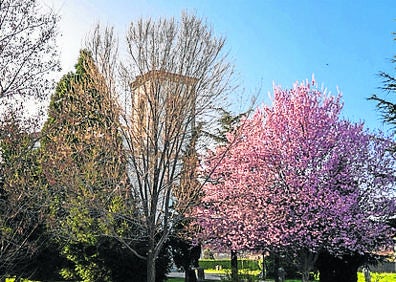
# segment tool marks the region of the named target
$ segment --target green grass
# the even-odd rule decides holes
[[[184,278],[168,278],[168,280],[166,281],[171,282],[184,282]]]
[[[371,273],[371,282],[395,282],[396,280],[396,273]],[[365,282],[364,278],[363,273],[359,272],[358,275],[358,282]]]
[[[251,281],[256,281],[260,271],[256,270],[256,271],[247,270],[241,269],[243,270],[239,270],[239,278],[247,278],[247,276],[249,276],[254,279]],[[230,270],[228,269],[217,270],[213,269],[205,269],[205,274],[216,274],[220,275],[224,278],[230,277]],[[170,278],[166,281],[171,282],[184,282],[184,278]],[[285,282],[301,282],[301,280],[285,280]],[[205,279],[205,281],[209,282],[220,281],[218,280],[213,280]],[[266,281],[273,281],[275,280],[271,280],[267,279]],[[228,280],[223,280],[226,281],[230,281]]]

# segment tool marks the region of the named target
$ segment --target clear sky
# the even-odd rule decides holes
[[[339,90],[343,93],[344,105],[344,117],[353,121],[365,121],[366,127],[384,129],[374,103],[366,100],[372,93],[383,94],[379,89],[381,81],[377,74],[382,70],[395,76],[395,66],[390,61],[396,53],[396,42],[392,33],[396,31],[396,2],[392,0],[271,0],[244,0],[158,0],[154,1],[134,0],[40,0],[61,14],[60,31],[62,35],[58,42],[61,52],[62,65],[65,72],[72,70],[85,37],[96,23],[114,25],[122,41],[130,22],[143,17],[179,17],[182,11],[192,12],[203,18],[213,27],[215,34],[226,37],[231,60],[240,76],[241,87],[245,89],[246,99],[260,90],[259,102],[265,101],[268,93],[272,91],[273,83],[288,88],[296,81],[308,80],[315,74],[315,80],[334,94]]]

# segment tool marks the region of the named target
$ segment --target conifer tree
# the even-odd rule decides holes
[[[379,75],[382,80],[382,86],[379,88],[387,93],[389,95],[386,97],[376,96],[378,95],[374,94],[368,99],[374,101],[378,104],[376,105],[378,110],[382,115],[383,122],[391,126],[394,131],[396,128],[396,104],[395,100],[396,88],[396,75],[382,71],[380,70]],[[396,54],[391,61],[392,63],[396,63]],[[396,40],[396,37],[393,39]]]
[[[81,279],[85,281],[111,281],[111,272],[99,257],[98,251],[105,235],[116,232],[125,232],[130,226],[124,221],[114,216],[124,209],[122,213],[133,212],[133,206],[125,207],[133,201],[128,192],[128,180],[123,152],[122,139],[119,134],[119,128],[117,106],[115,101],[111,95],[89,52],[83,49],[80,53],[75,73],[70,73],[64,76],[58,84],[50,103],[48,120],[44,126],[41,150],[43,154],[42,161],[43,170],[48,183],[48,192],[52,200],[49,220],[49,224],[54,232],[65,256],[73,263],[75,269],[64,269],[62,275],[66,278]]]

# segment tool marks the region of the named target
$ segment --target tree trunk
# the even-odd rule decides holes
[[[302,282],[309,282],[310,281],[309,278],[309,272],[304,271],[302,274]]]
[[[154,254],[151,248],[150,248],[148,252],[147,259],[147,282],[155,282],[156,278],[155,259]]]
[[[311,267],[309,255],[310,254],[304,253],[304,255],[301,272],[302,272],[302,282],[309,282],[309,274],[311,269],[310,265]]]
[[[237,252],[233,250],[231,250],[231,277],[233,282],[237,282],[238,280],[238,265],[237,256]]]
[[[310,273],[314,268],[315,265],[318,258],[318,254],[316,253],[312,253],[311,251],[305,250],[307,251],[302,251],[300,255],[302,260],[300,268],[301,266],[302,280],[304,282],[309,282],[310,280]]]
[[[262,271],[262,279],[265,280],[267,279],[267,275],[266,262],[266,251],[264,251],[262,255],[263,256]]]
[[[278,254],[275,254],[274,263],[274,268],[275,278],[275,282],[279,282],[279,274],[280,262],[280,258]]]
[[[190,268],[186,270],[185,271],[185,277],[184,281],[187,282],[197,282],[197,278],[194,270]]]

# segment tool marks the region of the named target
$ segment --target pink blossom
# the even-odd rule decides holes
[[[201,204],[195,211],[195,215],[203,230],[200,238],[218,248],[231,248],[235,250],[253,249],[258,250],[281,248],[298,251],[302,249],[314,252],[324,249],[334,254],[364,253],[373,252],[391,243],[393,230],[383,222],[395,213],[394,185],[395,175],[395,162],[388,150],[390,140],[378,134],[372,134],[365,130],[363,124],[355,124],[340,118],[342,107],[341,96],[330,96],[317,89],[313,78],[312,83],[296,83],[292,89],[284,90],[275,86],[272,105],[258,108],[250,119],[245,120],[237,133],[227,135],[232,146],[218,146],[205,160],[205,173],[213,172],[211,179],[204,187],[204,196]]]

